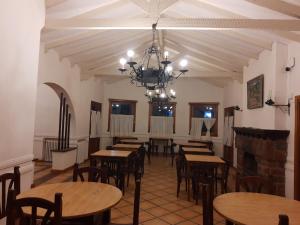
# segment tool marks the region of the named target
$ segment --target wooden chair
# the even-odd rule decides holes
[[[170,155],[171,153],[171,163],[172,167],[173,167],[175,155],[175,149],[176,145],[177,144],[173,143],[171,145]]]
[[[108,176],[108,183],[110,183],[110,178],[113,178],[114,182],[115,180],[116,187],[118,182],[117,176],[118,170],[118,163],[115,161],[111,161],[111,160],[109,161],[105,161],[103,165],[100,166],[103,167],[107,167],[108,171],[107,178]],[[114,150],[113,146],[108,146],[107,145],[106,150]]]
[[[34,197],[30,198],[26,198],[16,199],[16,194],[17,194],[15,190],[12,189],[8,191],[8,194],[7,221],[6,222],[7,225],[28,224],[34,225],[38,224],[45,225],[49,224],[54,225],[62,225],[62,193],[56,193],[54,202],[49,201],[45,199]],[[43,217],[38,217],[37,214],[38,208],[44,209],[45,213]],[[31,208],[31,213],[30,217],[27,213],[26,216],[21,208]],[[54,215],[51,217],[50,219],[50,215]]]
[[[289,225],[289,217],[286,215],[279,215],[279,224],[277,225]]]
[[[177,197],[179,197],[181,183],[183,178],[184,180],[185,178],[186,191],[188,191],[190,184],[190,177],[187,171],[186,166],[184,161],[183,156],[177,156],[176,160],[176,164],[177,180],[177,189],[176,194],[177,192]]]
[[[20,193],[20,175],[19,166],[15,166],[17,167],[14,167],[14,172],[12,173],[7,173],[0,175],[0,179],[2,194],[2,199],[0,207],[0,219],[4,218],[7,214],[6,211],[7,213],[7,191],[14,189],[16,193],[16,195]],[[7,186],[8,183],[8,188]]]
[[[84,174],[87,174],[88,181],[91,182],[96,182],[107,183],[108,181],[108,171],[107,167],[103,166],[102,168],[90,167],[83,167],[79,168],[79,164],[77,163],[74,164],[73,175],[73,180],[74,182],[78,181],[78,177],[79,178],[81,182],[85,181]]]
[[[133,218],[133,222],[126,225],[138,225],[139,223],[139,219],[140,201],[141,183],[141,175],[142,175],[141,171],[137,171],[137,173],[135,175],[135,185],[134,202]],[[122,225],[120,224],[110,223],[112,224],[110,225]]]
[[[154,154],[154,149],[156,153],[157,156],[158,154],[158,147],[159,147],[157,143],[155,143],[155,142],[152,138],[148,139],[150,140],[151,146],[151,153]]]
[[[136,171],[141,171],[142,177],[144,173],[144,163],[146,151],[144,147],[140,147],[142,148],[139,148],[135,155],[130,159],[128,167],[127,176],[127,188],[129,184],[129,182],[130,174],[134,174],[134,175],[138,172]]]
[[[248,192],[261,193],[263,186],[264,188],[265,182],[260,176],[243,176],[243,177],[238,173],[237,172],[236,183],[236,192],[239,192],[242,186],[242,188],[244,188],[246,192]]]
[[[216,171],[217,173],[215,179],[216,177],[215,186],[215,191],[217,195],[218,189],[218,182],[220,183],[221,187],[221,192],[222,194],[227,193],[228,189],[227,191],[228,184],[227,186],[229,173],[230,166],[230,162],[229,162],[224,159],[225,163],[222,167],[221,173],[219,175],[218,171]]]

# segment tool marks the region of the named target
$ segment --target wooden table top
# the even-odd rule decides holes
[[[185,154],[185,157],[188,163],[210,163],[219,164],[223,164],[225,163],[221,158],[217,156],[201,155]]]
[[[42,185],[24,192],[17,196],[17,198],[30,197],[37,197],[44,198],[53,202],[55,193],[62,193],[62,214],[63,218],[75,218],[93,215],[100,213],[114,206],[121,200],[122,196],[122,192],[117,188],[111,185],[107,184],[91,182],[66,182],[64,183],[59,183]],[[38,215],[43,215],[43,210],[38,211]],[[31,209],[27,212],[24,208],[25,213],[31,214]]]
[[[283,197],[272,195],[253,193],[237,192],[220,195],[213,201],[214,209],[226,219],[236,224],[243,225],[278,225],[279,219],[279,214],[285,214],[289,216],[289,225],[296,225],[300,224],[300,202],[295,200],[291,200]]]
[[[210,149],[206,148],[198,148],[188,147],[184,147],[182,148],[184,152],[188,152],[203,153],[212,153],[212,151]]]
[[[93,157],[110,157],[127,158],[132,152],[133,151],[128,151],[112,150],[100,150],[90,155]]]
[[[138,140],[134,139],[123,139],[119,141],[123,144],[143,144],[147,141]]]
[[[119,150],[129,150],[133,151],[139,149],[141,146],[141,144],[116,144],[112,146],[114,147],[112,148]]]
[[[207,144],[193,142],[181,141],[175,141],[174,143],[177,145],[184,147],[207,147]]]

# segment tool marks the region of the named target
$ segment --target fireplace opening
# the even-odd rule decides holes
[[[257,162],[255,158],[255,155],[247,152],[245,152],[244,155],[243,160],[244,158],[244,169],[243,174],[246,176],[254,176],[258,174],[257,167]]]

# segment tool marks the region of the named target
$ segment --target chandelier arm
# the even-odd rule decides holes
[[[183,72],[180,72],[176,77],[175,75],[175,79],[178,79],[182,74],[183,76]]]

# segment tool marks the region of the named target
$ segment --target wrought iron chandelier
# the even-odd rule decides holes
[[[120,60],[121,68],[118,69],[123,73],[130,71],[129,75],[132,84],[136,84],[137,87],[146,87],[146,95],[150,101],[160,100],[167,101],[176,98],[175,92],[172,88],[169,93],[166,92],[169,83],[178,78],[182,75],[189,71],[186,69],[188,62],[186,59],[182,59],[179,64],[179,70],[174,72],[172,65],[172,61],[169,60],[169,51],[162,52],[160,47],[158,43],[157,32],[156,28],[158,23],[152,24],[152,31],[153,37],[151,46],[145,50],[144,54],[142,58],[139,63],[133,60],[135,54],[133,50],[128,50],[127,53],[128,59],[122,58]],[[129,67],[127,70],[126,63]]]

